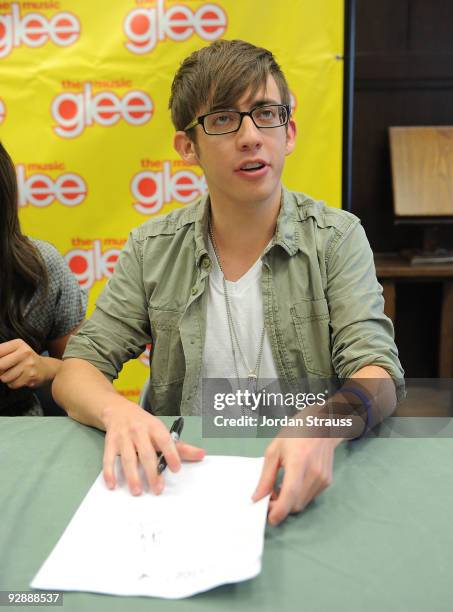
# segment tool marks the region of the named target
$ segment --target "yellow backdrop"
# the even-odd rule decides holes
[[[63,253],[81,285],[89,290],[89,313],[112,270],[129,230],[154,215],[160,215],[194,200],[207,188],[199,168],[184,166],[171,147],[173,130],[167,108],[171,80],[182,59],[197,48],[219,38],[240,38],[271,49],[285,72],[293,97],[293,111],[298,127],[298,147],[287,163],[283,180],[287,186],[327,201],[332,206],[341,206],[342,97],[343,93],[343,0],[293,0],[274,4],[255,0],[219,0],[213,3],[202,0],[92,0],[32,2],[0,2],[0,137],[16,163],[18,177],[20,216],[24,233],[50,241]],[[116,388],[135,401],[147,376],[146,354],[125,367]]]

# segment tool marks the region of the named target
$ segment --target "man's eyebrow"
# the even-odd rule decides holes
[[[252,99],[245,101],[250,104],[250,108],[254,108],[260,106],[276,104],[283,104],[279,101],[271,98],[262,98],[260,99]],[[224,105],[215,105],[207,112],[215,112],[219,110],[237,110],[237,107],[233,106],[228,107],[228,108]]]
[[[251,100],[250,102],[253,107],[266,105],[277,104],[281,104],[281,102],[271,98],[263,98],[261,99]]]

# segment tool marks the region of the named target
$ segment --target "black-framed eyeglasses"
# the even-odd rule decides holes
[[[290,115],[290,106],[282,104],[269,104],[257,106],[249,111],[239,111],[230,109],[215,111],[205,114],[196,118],[185,127],[184,131],[191,129],[200,124],[207,135],[220,135],[238,131],[241,127],[242,121],[245,116],[249,116],[257,128],[274,128],[287,125]]]

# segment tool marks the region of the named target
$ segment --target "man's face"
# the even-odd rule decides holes
[[[284,164],[285,156],[292,152],[295,142],[295,123],[291,119],[288,125],[274,128],[257,128],[250,117],[245,116],[238,132],[219,135],[207,135],[200,124],[196,128],[196,145],[192,142],[184,132],[177,132],[175,138],[175,148],[188,163],[199,164],[204,172],[212,201],[247,204],[279,202],[281,193],[281,176]],[[254,92],[248,91],[240,98],[235,106],[235,110],[248,111],[261,104],[278,104],[282,102],[274,77],[268,76],[266,87]],[[198,116],[210,111],[206,108],[199,111]]]

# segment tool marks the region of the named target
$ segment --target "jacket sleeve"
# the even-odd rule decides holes
[[[404,396],[404,372],[399,361],[397,348],[394,341],[394,333],[392,321],[384,314],[384,302],[381,285],[377,281],[373,255],[361,223],[357,221],[352,223],[346,232],[333,246],[327,259],[327,297],[329,305],[332,330],[332,360],[335,370],[340,378],[347,378],[363,367],[369,365],[377,365],[386,370],[395,382],[398,400]]]
[[[119,257],[113,273],[97,302],[95,310],[90,318],[68,342],[63,358],[78,358],[88,360],[111,380],[117,377],[125,362],[140,355],[151,338],[150,325],[145,292],[143,283],[142,262],[140,247],[131,234]]]

